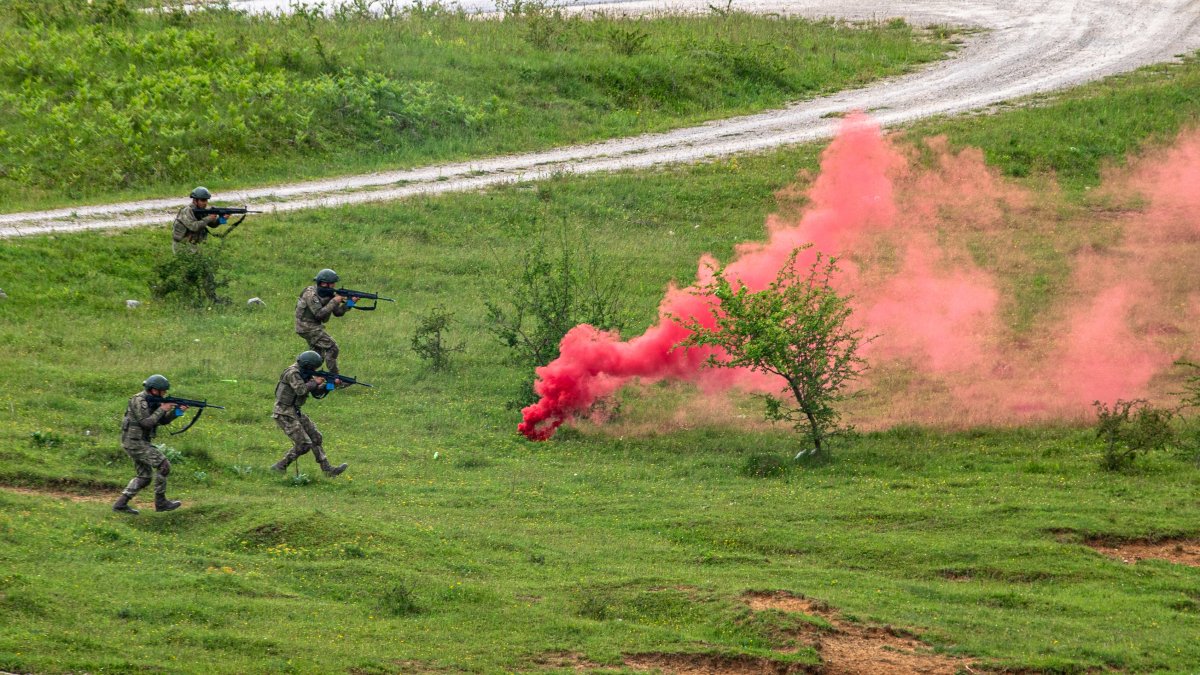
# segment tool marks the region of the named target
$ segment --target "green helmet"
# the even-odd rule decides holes
[[[147,390],[152,389],[157,389],[163,391],[167,391],[170,387],[169,380],[164,376],[160,374],[153,374],[147,378],[143,383],[143,387]]]
[[[317,352],[309,350],[299,354],[295,362],[306,370],[317,370],[321,365],[324,359]]]
[[[335,271],[331,269],[322,269],[313,279],[319,283],[338,283],[339,277]]]
[[[211,197],[211,193],[206,187],[198,186],[189,194],[192,199],[205,200],[209,200]]]

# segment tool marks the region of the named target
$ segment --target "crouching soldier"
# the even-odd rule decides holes
[[[180,209],[173,223],[172,232],[172,251],[176,253],[182,251],[195,252],[208,236],[210,228],[215,228],[220,225],[218,216],[213,214],[197,217],[196,211],[206,209],[212,193],[206,188],[201,186],[196,188],[190,193],[191,203]]]
[[[339,373],[338,363],[339,347],[323,326],[333,317],[342,317],[348,312],[353,303],[347,304],[353,299],[335,293],[335,286],[340,277],[331,269],[322,269],[313,279],[317,284],[305,288],[297,302],[295,317],[295,332],[306,340],[310,350],[315,351],[327,365],[328,372]]]
[[[187,409],[172,403],[153,404],[146,397],[162,397],[171,385],[164,375],[155,374],[147,378],[143,383],[144,391],[131,398],[122,424],[122,446],[134,463],[136,474],[112,507],[114,511],[135,514],[140,512],[129,505],[129,501],[142,489],[151,483],[153,478],[156,511],[170,511],[179,507],[181,502],[166,499],[166,481],[171,465],[162,452],[151,443],[157,432],[158,427],[171,423],[177,416],[176,410]]]
[[[306,351],[298,355],[296,362],[282,372],[276,390],[276,401],[272,416],[277,424],[293,443],[293,447],[270,469],[284,472],[288,466],[299,457],[311,451],[316,461],[327,476],[336,477],[346,470],[348,464],[344,463],[335,467],[330,464],[322,445],[323,437],[312,420],[300,410],[312,392],[326,392],[324,377],[316,376],[306,379],[302,371],[313,371],[319,369],[324,359],[315,351]]]

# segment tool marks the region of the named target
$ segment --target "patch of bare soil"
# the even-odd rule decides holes
[[[536,656],[531,662],[539,671],[552,669],[557,670],[567,670],[579,672],[593,672],[604,667],[587,659],[582,654],[575,652],[552,652]]]
[[[1142,541],[1121,542],[1099,539],[1092,539],[1084,543],[1090,547],[1106,556],[1116,559],[1128,564],[1135,564],[1143,560],[1164,560],[1172,563],[1196,567],[1200,565],[1200,539],[1179,539],[1154,542]]]
[[[821,656],[822,662],[819,672],[828,675],[855,675],[873,673],[886,673],[900,675],[951,675],[965,671],[970,672],[973,661],[934,653],[927,645],[890,627],[864,626],[842,620],[839,613],[827,604],[781,591],[771,593],[751,592],[743,595],[743,601],[754,611],[774,610],[791,613],[801,613],[822,618],[832,626],[833,630],[824,630],[814,625],[798,638],[814,647]],[[727,671],[754,673],[761,671]]]
[[[75,502],[103,502],[115,500],[115,494],[110,492],[92,491],[68,491],[61,489],[49,487],[20,487],[0,485],[0,489],[11,493],[69,500]]]
[[[636,670],[651,670],[671,675],[790,675],[800,673],[814,673],[825,672],[817,667],[804,664],[781,662],[766,658],[746,656],[735,656],[727,657],[715,655],[685,654],[638,654],[624,657],[625,665]]]

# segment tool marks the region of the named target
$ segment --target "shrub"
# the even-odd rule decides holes
[[[1093,402],[1097,413],[1097,435],[1104,443],[1102,465],[1106,470],[1115,471],[1131,466],[1137,455],[1153,449],[1161,450],[1175,437],[1171,424],[1174,414],[1171,410],[1151,406],[1146,400],[1117,400],[1111,408],[1100,401]]]
[[[416,594],[416,586],[414,582],[406,581],[393,586],[382,594],[382,610],[394,616],[408,616],[420,613],[421,609]]]
[[[558,357],[560,341],[571,328],[585,323],[603,330],[619,330],[624,322],[621,290],[625,280],[624,276],[613,271],[611,266],[592,250],[586,239],[571,240],[564,224],[554,243],[548,243],[544,235],[530,248],[520,266],[521,273],[502,290],[506,297],[486,302],[489,330],[515,353],[519,364],[530,367],[529,376],[522,384],[522,394],[516,403],[524,405],[533,401],[533,368],[546,365]]]
[[[778,476],[783,474],[787,471],[788,465],[785,459],[773,454],[759,453],[748,456],[742,468],[742,473],[749,477],[761,478]]]
[[[218,290],[227,286],[229,282],[223,272],[225,265],[218,253],[211,253],[201,249],[193,250],[185,246],[176,254],[156,265],[149,286],[152,295],[159,300],[173,300],[190,307],[202,307],[208,304],[227,304],[229,299],[218,294]]]
[[[444,306],[439,305],[420,318],[411,341],[411,348],[436,371],[449,369],[451,354],[465,350],[463,342],[451,347],[445,334],[454,315],[446,311]]]

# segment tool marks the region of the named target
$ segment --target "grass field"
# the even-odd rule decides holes
[[[755,479],[744,472],[757,456],[792,457],[798,441],[757,421],[757,403],[738,399],[718,414],[677,418],[675,404],[692,396],[686,388],[659,385],[628,391],[615,424],[565,429],[551,443],[531,444],[514,433],[519,414],[507,405],[526,373],[485,330],[483,302],[502,293],[529,242],[563,224],[627,274],[631,331],[647,326],[668,281],[690,282],[701,252],[728,259],[736,242],[761,238],[763,219],[782,205],[775,195],[816,165],[820,147],[801,147],[772,154],[644,173],[584,177],[392,204],[257,218],[226,240],[234,304],[193,311],[151,302],[131,312],[124,300],[144,299],[152,265],[169,254],[166,228],[8,240],[0,249],[0,335],[9,381],[0,396],[0,501],[0,670],[15,672],[631,672],[640,663],[697,662],[800,672],[821,658],[805,639],[823,617],[749,608],[746,593],[782,591],[829,604],[849,623],[890,626],[920,639],[959,667],[1027,672],[1193,672],[1200,661],[1200,569],[1163,562],[1124,564],[1084,546],[1087,541],[1166,540],[1200,535],[1196,448],[1185,443],[1141,459],[1130,472],[1103,472],[1093,431],[1066,426],[950,432],[907,426],[861,435],[834,448],[831,463],[792,466],[780,476]],[[1063,223],[1085,219],[1102,207],[1085,194],[1105,163],[1120,163],[1126,150],[1169,139],[1200,112],[1200,64],[1190,63],[1132,74],[1030,109],[920,126],[909,134],[948,133],[952,144],[975,144],[1027,187],[1041,188],[1049,168],[1073,191],[1055,207]],[[334,322],[345,371],[379,387],[343,391],[305,407],[324,432],[332,461],[352,464],[342,478],[327,480],[303,457],[307,482],[265,471],[287,448],[269,417],[274,381],[304,344],[291,333],[291,307],[314,272],[328,265],[353,287],[386,291],[400,303]],[[107,506],[132,473],[116,434],[126,400],[152,371],[169,375],[175,393],[223,404],[183,437],[161,438],[178,452],[169,493],[186,504],[176,513],[118,517]],[[451,334],[466,342],[450,373],[430,373],[407,347],[415,319],[439,303],[455,312]],[[1056,299],[1053,284],[1019,295],[1011,322],[1019,327]],[[1049,273],[1062,274],[1065,257],[1040,254],[1045,238],[1014,237]],[[1078,135],[1102,119],[1121,121],[1103,135]],[[1030,270],[1004,271],[1014,290]],[[1083,151],[1059,156],[1048,150],[1065,144]],[[241,304],[252,295],[265,299],[260,311]],[[1006,151],[1031,148],[1024,160]]]
[[[200,175],[216,190],[543,148],[670,128],[773,107],[905,72],[942,57],[951,48],[954,30],[912,28],[900,20],[855,25],[714,11],[711,15],[646,19],[570,17],[537,3],[514,2],[503,20],[480,20],[433,2],[377,19],[349,7],[328,18],[318,11],[301,11],[285,17],[255,17],[218,8],[199,13],[134,11],[126,0],[15,0],[0,5],[0,37],[8,46],[0,61],[0,210],[188,193]]]

